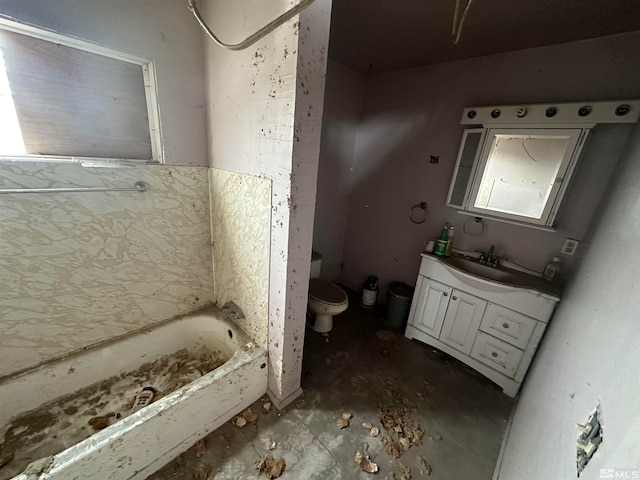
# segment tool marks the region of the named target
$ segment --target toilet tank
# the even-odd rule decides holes
[[[318,252],[312,251],[312,254],[310,270],[310,279],[319,278],[321,272],[322,256]]]

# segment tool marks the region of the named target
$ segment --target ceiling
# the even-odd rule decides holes
[[[456,0],[334,0],[332,9],[330,57],[363,73],[377,72],[418,66],[603,36],[640,29],[640,0],[473,0],[466,17],[457,48],[452,42],[452,29]],[[460,0],[460,16],[467,0]]]

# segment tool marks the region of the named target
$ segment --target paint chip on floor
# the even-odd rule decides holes
[[[267,455],[257,464],[256,469],[260,475],[262,475],[270,479],[275,479],[280,477],[284,471],[286,467],[286,461],[282,458],[274,459],[274,457],[270,455]]]

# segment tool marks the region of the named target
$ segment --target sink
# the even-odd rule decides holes
[[[432,254],[427,254],[436,259],[449,268],[467,275],[473,277],[500,284],[549,294],[559,298],[562,292],[562,287],[559,283],[546,281],[539,277],[516,270],[503,267],[493,267],[479,263],[476,259],[463,256],[459,254],[453,254],[449,257],[437,257]]]
[[[487,279],[503,283],[513,284],[522,273],[498,267],[493,267],[478,263],[477,261],[458,256],[452,256],[441,260],[454,267],[476,276]]]

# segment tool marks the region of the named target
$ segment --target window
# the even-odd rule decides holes
[[[92,161],[128,160],[161,163],[162,157],[160,130],[156,97],[154,65],[152,61],[87,42],[0,18],[0,158],[19,159]]]

